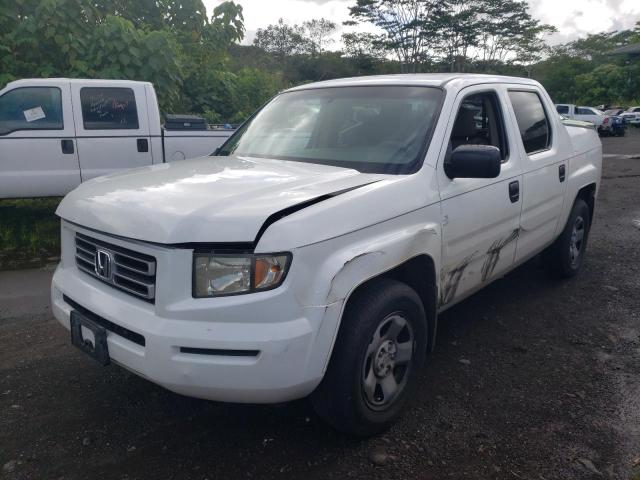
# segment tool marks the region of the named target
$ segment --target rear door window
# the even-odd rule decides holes
[[[21,87],[7,92],[0,97],[0,136],[19,130],[60,130],[64,128],[63,124],[62,101],[60,88],[55,87]]]
[[[524,91],[510,91],[509,95],[516,118],[526,153],[531,154],[550,148],[551,142],[551,132],[550,123],[542,102],[539,96],[536,92]]]
[[[84,129],[89,130],[137,129],[139,128],[137,109],[133,90],[129,88],[109,87],[85,87],[80,90],[81,105]]]
[[[556,106],[556,109],[559,114],[568,114],[569,112],[569,107],[565,105],[560,105]]]

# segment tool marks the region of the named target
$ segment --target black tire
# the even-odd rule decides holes
[[[400,416],[410,392],[415,385],[418,372],[425,360],[427,348],[427,323],[424,309],[420,298],[414,290],[399,281],[380,277],[371,281],[354,293],[348,301],[327,371],[321,383],[311,396],[311,401],[318,415],[339,431],[356,436],[371,436],[388,429]],[[390,356],[385,357],[385,345],[403,322],[405,326],[397,336],[396,351]],[[389,379],[398,386],[397,392],[386,398],[382,385],[388,385]],[[406,366],[400,365],[401,347],[405,357],[411,357]],[[412,347],[411,353],[406,353],[409,343]],[[385,331],[385,322],[391,322]],[[376,382],[375,387],[371,389],[371,382]],[[385,360],[395,365],[385,364]]]
[[[583,199],[579,198],[575,201],[563,231],[553,244],[543,253],[543,261],[548,274],[554,278],[570,278],[575,276],[578,272],[583,263],[590,227],[590,221],[591,217],[589,207]],[[579,231],[583,232],[580,240],[580,236]]]

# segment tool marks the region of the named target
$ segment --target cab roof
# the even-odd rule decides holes
[[[337,79],[301,85],[286,91],[294,91],[330,87],[393,85],[416,86],[426,86],[444,88],[462,88],[473,85],[491,83],[498,83],[519,84],[533,86],[539,86],[538,82],[531,79],[516,77],[478,74],[444,73],[434,73],[432,74],[403,74],[385,75],[365,76]]]
[[[80,84],[84,85],[99,84],[103,85],[107,84],[112,85],[122,85],[120,86],[137,84],[144,85],[150,85],[150,82],[143,81],[127,80],[103,79],[92,79],[70,78],[33,78],[29,79],[22,79],[11,82],[7,85],[12,87],[25,86],[48,85],[65,83],[74,84]]]

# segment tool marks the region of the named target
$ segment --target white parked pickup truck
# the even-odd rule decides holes
[[[0,198],[48,196],[63,196],[85,180],[119,170],[208,155],[224,142],[232,132],[228,130],[189,129],[173,130],[163,129],[154,88],[151,83],[118,80],[45,79],[26,79],[10,83],[0,91]]]
[[[640,126],[640,107],[636,106],[637,107],[630,107],[624,112],[620,115],[626,123],[636,126]]]
[[[181,394],[222,401],[254,403],[280,402],[310,396],[319,414],[337,428],[356,435],[371,435],[388,427],[400,414],[426,355],[434,347],[439,314],[542,251],[548,271],[558,277],[573,277],[582,266],[601,175],[602,145],[592,125],[574,121],[563,122],[546,92],[536,81],[518,78],[454,74],[359,77],[305,85],[281,93],[253,116],[213,156],[132,170],[87,181],[65,197],[56,212],[62,219],[62,259],[52,280],[52,305],[55,316],[71,333],[71,342],[103,364],[116,363],[149,380]]]
[[[588,122],[594,125],[599,133],[602,133],[611,129],[611,117],[607,116],[604,112],[592,107],[580,106],[569,104],[557,104],[555,106],[558,113],[569,119]]]

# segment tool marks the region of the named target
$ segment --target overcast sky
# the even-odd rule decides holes
[[[558,33],[553,35],[549,40],[553,44],[566,42],[591,33],[632,28],[640,18],[640,0],[528,0],[533,15],[542,21],[556,26]],[[234,0],[243,6],[246,30],[246,35],[243,43],[251,43],[257,29],[277,22],[281,16],[287,23],[297,23],[316,18],[327,18],[338,24],[342,28],[353,30],[353,27],[344,27],[340,24],[348,18],[348,6],[355,4],[355,0]],[[222,0],[203,0],[210,13]]]

